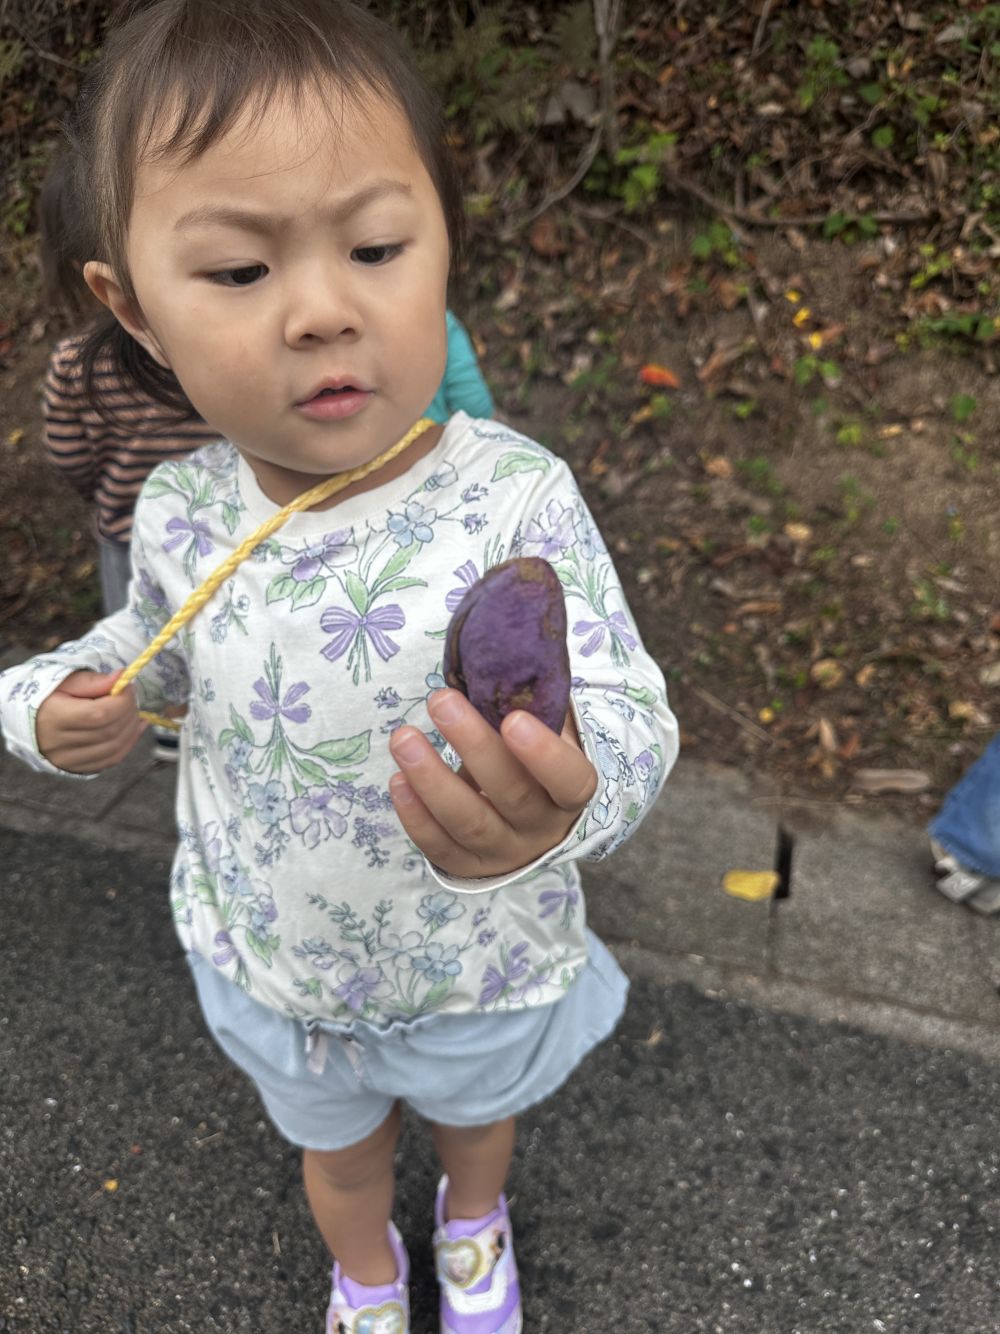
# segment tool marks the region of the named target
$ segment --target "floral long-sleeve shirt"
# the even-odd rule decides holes
[[[609,556],[568,468],[548,451],[505,426],[456,414],[436,447],[403,475],[326,511],[298,513],[261,545],[136,681],[143,708],[187,703],[177,786],[179,842],[169,885],[179,940],[265,1004],[297,1017],[346,1024],[361,1019],[380,1026],[437,1012],[457,1013],[537,1006],[558,999],[586,961],[585,908],[576,861],[602,858],[629,836],[653,802],[677,754],[677,731],[660,670],[643,648]],[[486,881],[454,880],[429,866],[399,825],[390,800],[388,734],[406,721],[445,748],[426,711],[426,697],[440,686],[443,642],[450,615],[469,586],[489,567],[518,554],[544,557],[559,573],[567,601],[574,715],[583,744],[600,777],[596,794],[563,844],[525,869]],[[158,467],[146,483],[136,511],[130,603],[83,637],[0,675],[0,714],[9,749],[37,768],[57,772],[38,753],[34,722],[39,704],[75,669],[115,670],[133,659],[209,572],[275,510],[235,448],[222,442]]]

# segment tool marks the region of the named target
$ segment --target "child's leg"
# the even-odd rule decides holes
[[[516,1123],[515,1118],[511,1117],[484,1126],[456,1127],[432,1122],[432,1133],[436,1151],[449,1181],[446,1215],[449,1219],[473,1219],[481,1217],[495,1210],[508,1173],[514,1147]]]
[[[365,1139],[345,1149],[327,1152],[306,1149],[303,1154],[303,1172],[306,1190],[313,1216],[326,1244],[346,1276],[365,1286],[388,1284],[395,1280],[397,1264],[388,1239],[388,1226],[392,1212],[394,1192],[393,1157],[400,1130],[401,1116],[398,1103],[383,1123]]]

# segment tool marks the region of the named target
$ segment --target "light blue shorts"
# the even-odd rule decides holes
[[[453,1126],[485,1125],[519,1113],[556,1091],[585,1056],[613,1030],[624,1008],[629,982],[606,947],[588,931],[588,961],[561,999],[548,1005],[502,1013],[433,1016],[380,1031],[360,1020],[347,1029],[334,1025],[307,1026],[255,1001],[198,955],[188,955],[206,1023],[223,1052],[254,1081],[269,1116],[282,1136],[299,1147],[331,1151],[359,1142],[374,1131],[400,1099],[426,1119]]]

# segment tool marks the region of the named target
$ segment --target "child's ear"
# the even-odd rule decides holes
[[[98,300],[108,307],[122,326],[161,366],[170,369],[168,360],[160,344],[146,323],[137,304],[128,297],[110,266],[103,262],[89,261],[83,267],[83,276],[91,291]]]

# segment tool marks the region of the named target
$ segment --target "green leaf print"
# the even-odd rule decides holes
[[[232,704],[230,707],[230,718],[234,728],[239,737],[252,746],[255,744],[253,733],[245,720]]]
[[[362,764],[369,758],[371,730],[355,735],[356,736],[335,740],[325,741],[310,749],[307,753],[340,767],[352,764]]]
[[[626,686],[625,692],[628,698],[641,706],[651,707],[655,705],[657,697],[655,692],[649,687],[640,687]]]
[[[292,609],[294,610],[314,605],[321,597],[325,588],[325,578],[317,577],[305,583],[298,583],[291,597]]]
[[[353,571],[347,571],[345,577],[345,585],[349,596],[359,614],[364,615],[369,605],[369,593],[363,582]]]
[[[534,471],[547,472],[550,467],[549,461],[538,455],[531,453],[511,453],[503,456],[497,463],[491,480],[495,482],[514,474]]]
[[[266,603],[270,603],[292,597],[298,585],[291,574],[281,574],[272,579],[267,588],[266,597]]]

